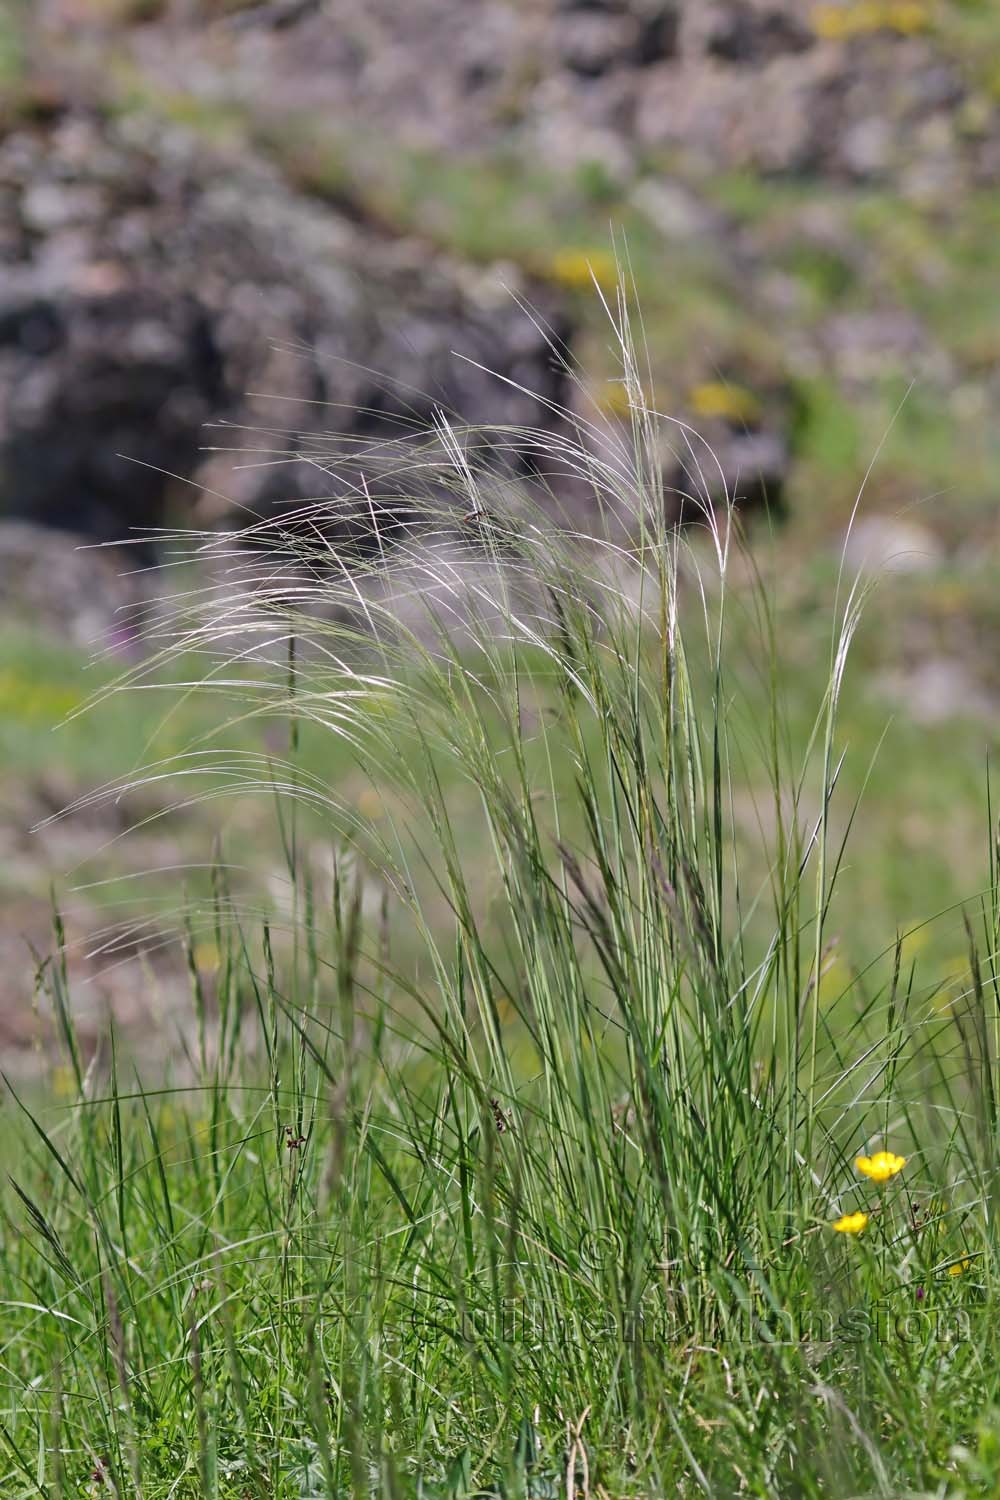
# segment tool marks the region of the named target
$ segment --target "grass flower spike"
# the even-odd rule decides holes
[[[861,1210],[852,1214],[844,1215],[831,1226],[837,1232],[852,1235],[858,1235],[866,1228],[869,1216]]]
[[[871,1156],[859,1156],[855,1161],[856,1168],[863,1175],[878,1183],[884,1183],[896,1175],[906,1165],[906,1158],[887,1151],[880,1151]]]

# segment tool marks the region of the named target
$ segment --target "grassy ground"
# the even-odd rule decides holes
[[[247,670],[235,670],[233,690],[182,694],[177,684],[201,678],[204,660],[176,662],[141,694],[105,696],[98,707],[79,713],[92,694],[109,693],[123,668],[119,660],[88,661],[85,652],[10,626],[0,639],[7,666],[0,673],[0,757],[5,768],[4,820],[21,831],[24,858],[0,874],[9,899],[28,893],[46,904],[50,884],[110,880],[99,894],[112,905],[126,890],[119,877],[164,857],[118,837],[125,822],[163,813],[149,829],[175,845],[176,861],[202,866],[214,835],[223,842],[229,862],[243,870],[243,892],[260,891],[283,862],[271,798],[253,789],[180,814],[172,812],[173,793],[147,786],[139,803],[102,821],[99,802],[86,838],[81,839],[71,820],[52,829],[50,844],[27,837],[30,824],[108,783],[136,776],[145,765],[210,748],[278,755],[287,747],[287,727],[253,720],[225,731]],[[886,697],[883,681],[907,657],[909,635],[917,632],[921,654],[961,661],[970,612],[984,635],[995,629],[992,581],[988,567],[981,577],[885,578],[867,604],[838,710],[846,756],[841,775],[842,815],[864,791],[865,816],[851,833],[849,880],[835,906],[831,935],[847,970],[864,963],[882,946],[915,928],[907,943],[942,977],[961,965],[965,942],[957,903],[977,891],[985,875],[984,793],[996,734],[989,719],[949,714],[939,722],[923,723],[902,703]],[[801,762],[813,727],[836,579],[836,565],[822,558],[788,578],[783,541],[773,553],[759,531],[755,550],[767,574],[788,755]],[[730,656],[736,686],[729,709],[734,781],[734,836],[755,880],[767,874],[760,850],[760,818],[769,823],[761,740],[771,689],[770,647],[759,638],[756,585],[746,578],[729,582]],[[382,820],[397,806],[386,788],[372,784],[371,768],[344,742],[307,723],[301,729],[299,756],[309,774],[320,777],[362,816]],[[480,833],[471,820],[476,797],[455,783],[453,768],[446,763],[440,773],[453,794],[465,797],[470,820],[458,830],[464,853],[474,862]],[[572,803],[575,776],[569,761],[554,765],[556,795]],[[542,717],[557,711],[553,690],[544,676],[532,687]],[[310,846],[324,852],[328,843],[320,818],[305,811]],[[691,671],[706,672],[705,652],[691,647]],[[203,895],[208,875],[194,871],[188,877]],[[979,686],[989,696],[998,686],[986,671]],[[168,911],[177,889],[164,892]]]
[[[916,800],[927,851],[973,899],[948,931],[957,973],[948,989],[927,953],[874,914],[927,896],[912,851],[888,850],[898,889],[870,865],[909,794],[906,730],[855,814],[882,708],[849,696],[854,648],[871,654],[849,578],[836,585],[825,624],[778,632],[770,584],[754,589],[723,517],[694,548],[662,530],[654,417],[630,377],[634,443],[594,480],[642,519],[640,602],[594,554],[492,510],[480,541],[504,566],[469,588],[470,553],[428,565],[426,630],[410,636],[371,594],[379,644],[318,552],[273,584],[274,605],[210,599],[201,621],[216,693],[195,710],[219,721],[219,675],[230,677],[225,730],[173,770],[209,801],[221,779],[259,809],[276,801],[292,900],[263,925],[232,903],[223,870],[196,913],[215,960],[194,965],[196,1012],[186,1056],[139,1079],[112,1035],[96,1058],[81,1055],[64,970],[46,974],[66,1066],[63,1101],[4,1096],[2,1492],[11,1496],[282,1497],[353,1495],[993,1495],[1000,1484],[994,1245],[1000,897],[986,787],[971,746],[949,766],[941,737],[942,803]],[[321,890],[304,855],[321,825],[336,856],[330,888]],[[434,612],[461,581],[465,627],[435,629]],[[479,479],[443,433],[452,484],[475,490]],[[971,841],[950,856],[959,786]],[[266,726],[278,724],[284,745],[258,758]],[[167,657],[173,693],[191,667]],[[317,618],[313,592],[341,607]]]

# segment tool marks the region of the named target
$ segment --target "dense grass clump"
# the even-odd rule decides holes
[[[402,449],[309,455],[342,497],[224,538],[189,538],[208,583],[176,600],[163,657],[205,657],[202,679],[240,704],[232,726],[149,775],[174,778],[185,796],[275,797],[289,884],[282,909],[255,923],[220,866],[213,895],[186,917],[198,1026],[163,1077],[138,1080],[110,1041],[93,1061],[79,1055],[63,966],[44,970],[66,1047],[71,1104],[6,1103],[10,1174],[3,1239],[4,1496],[278,1497],[372,1495],[992,1495],[1000,1481],[994,1216],[1000,871],[967,913],[967,979],[956,991],[923,988],[898,939],[863,972],[832,981],[831,922],[855,808],[838,806],[838,702],[864,590],[843,581],[809,743],[797,760],[782,715],[779,657],[763,585],[734,618],[760,645],[754,720],[731,673],[731,575],[751,572],[732,514],[712,509],[697,437],[656,413],[621,326],[624,423],[567,426],[566,436],[439,429]],[[700,527],[668,530],[660,477],[664,444],[686,453]],[[536,499],[546,483],[586,494],[594,520],[586,539]],[[324,774],[326,742],[352,758],[370,785],[350,800]],[[287,751],[247,747],[247,722],[287,725]],[[312,855],[332,850],[325,885]],[[121,685],[149,681],[148,662]]]

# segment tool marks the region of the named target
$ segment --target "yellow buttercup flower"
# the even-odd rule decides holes
[[[68,1099],[76,1093],[77,1087],[76,1078],[72,1069],[66,1065],[58,1065],[52,1070],[51,1079],[51,1084],[53,1092],[58,1099]]]
[[[898,0],[898,3],[891,3],[885,6],[885,27],[902,35],[912,35],[930,29],[931,17],[929,7],[920,0]]]
[[[836,1232],[854,1235],[860,1234],[866,1227],[869,1219],[869,1215],[861,1211],[852,1214],[844,1215],[831,1226]]]
[[[695,386],[688,392],[688,400],[694,415],[703,418],[717,418],[737,423],[756,420],[760,415],[760,403],[755,395],[745,387],[724,381],[708,381]]]
[[[374,787],[366,787],[361,790],[357,800],[358,810],[365,819],[377,819],[382,817],[386,811],[382,796]]]
[[[579,291],[593,290],[594,282],[603,292],[613,290],[617,284],[618,276],[617,264],[613,256],[602,250],[582,250],[570,248],[558,251],[552,256],[548,267],[551,278],[568,290]]]
[[[496,1010],[498,1018],[502,1024],[507,1024],[517,1019],[518,1015],[517,1009],[510,998],[504,994],[497,998],[496,1005]]]
[[[813,5],[809,18],[812,29],[819,38],[827,40],[845,40],[884,31],[905,36],[918,34],[930,29],[932,18],[930,8],[925,0],[845,0],[839,2]]]
[[[220,955],[218,947],[214,941],[207,940],[195,944],[191,955],[198,970],[207,973],[212,973],[220,968]]]
[[[855,1161],[856,1168],[863,1175],[878,1183],[884,1183],[897,1174],[906,1165],[906,1158],[887,1151],[881,1151],[869,1156],[859,1156]]]
[[[600,389],[596,392],[595,399],[601,411],[608,415],[620,417],[627,417],[634,407],[623,380],[607,380]]]
[[[948,1269],[948,1275],[953,1277],[961,1275],[971,1267],[971,1258],[967,1257],[952,1265]]]

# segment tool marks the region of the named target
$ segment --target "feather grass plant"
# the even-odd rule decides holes
[[[153,1081],[127,1077],[116,1044],[89,1066],[77,1045],[64,967],[46,971],[75,1082],[71,1109],[7,1105],[16,1143],[0,1253],[5,1292],[2,1494],[178,1497],[799,1495],[989,1494],[1000,1481],[992,1244],[995,1239],[998,863],[969,933],[970,987],[948,1014],[934,1010],[895,941],[859,996],[826,989],[828,922],[854,809],[833,817],[840,762],[837,703],[866,585],[844,585],[805,760],[794,764],[782,721],[780,663],[768,590],[759,578],[734,616],[732,573],[753,574],[734,511],[696,434],[658,412],[620,300],[608,313],[619,342],[627,422],[561,414],[554,431],[462,429],[441,413],[433,432],[380,450],[302,449],[337,496],[222,536],[184,536],[206,582],[164,613],[162,654],[129,670],[121,689],[147,684],[162,661],[198,653],[205,667],[188,685],[232,692],[241,729],[270,717],[289,725],[287,753],[227,747],[226,732],[151,772],[188,800],[225,793],[277,801],[291,900],[262,924],[241,917],[221,866],[215,902],[192,913],[218,947],[214,998],[195,982],[199,1033],[186,1066]],[[731,669],[733,619],[756,626],[766,664],[768,709],[747,734]],[[735,808],[751,753],[768,794],[754,869],[740,859]],[[323,775],[323,744],[336,738],[378,794],[370,817]],[[661,477],[667,448],[685,455],[698,525],[674,528]],[[906,1159],[881,1185],[859,1174],[854,1159],[880,1149]],[[307,852],[324,839],[334,852],[330,889],[318,890]],[[554,495],[568,485],[588,502],[591,525],[561,514]]]

